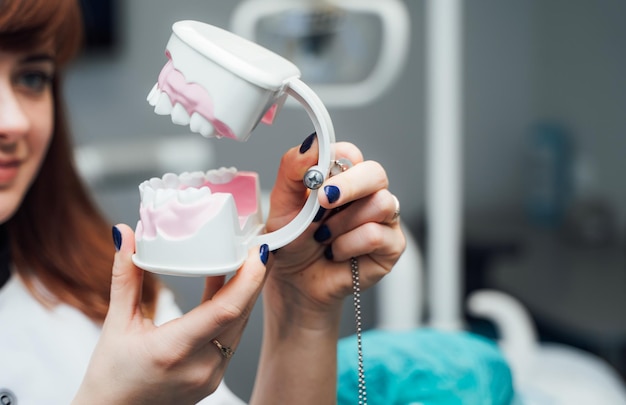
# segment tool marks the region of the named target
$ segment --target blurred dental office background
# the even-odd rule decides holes
[[[461,215],[460,266],[463,298],[482,288],[501,290],[518,299],[530,312],[541,339],[572,345],[599,356],[622,375],[626,374],[626,293],[626,184],[624,180],[626,143],[626,24],[626,3],[612,0],[511,0],[475,0],[462,2],[461,47]],[[201,170],[230,166],[259,172],[263,189],[270,191],[282,152],[298,144],[314,130],[304,110],[285,107],[272,126],[260,125],[246,144],[227,140],[207,140],[171,123],[169,118],[155,115],[145,99],[165,61],[164,50],[175,20],[195,19],[228,29],[240,1],[196,0],[114,0],[84,3],[105,7],[94,12],[90,23],[96,27],[92,44],[69,70],[66,87],[80,165],[110,221],[136,225],[140,197],[136,186],[146,178],[162,175],[161,167],[174,171]],[[391,180],[390,189],[401,201],[403,223],[427,256],[429,228],[427,209],[427,61],[426,1],[403,0],[410,25],[410,39],[398,75],[376,99],[362,105],[328,104],[338,139],[357,143],[366,157],[383,163]],[[244,399],[250,395],[260,334],[260,314],[257,309],[227,375],[228,385]],[[383,30],[376,21],[363,18],[347,49],[365,49],[345,56],[364,59],[350,68],[361,78],[367,73],[361,65],[374,66]],[[203,282],[194,279],[165,277],[185,311],[199,301]],[[375,309],[376,291],[365,293],[364,326],[375,327],[379,322]],[[462,311],[464,327],[488,335],[498,334],[490,324]],[[345,308],[344,335],[354,331],[349,305]],[[428,296],[427,285],[415,285],[415,295]],[[427,307],[422,320],[429,318]]]

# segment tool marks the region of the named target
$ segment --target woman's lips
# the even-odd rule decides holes
[[[21,162],[17,160],[10,160],[8,161],[0,161],[0,185],[6,185],[12,182],[16,177],[18,173]]]

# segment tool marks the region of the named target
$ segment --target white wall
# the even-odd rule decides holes
[[[623,49],[626,38],[626,27],[621,19],[626,12],[626,3],[612,0],[508,1],[477,0],[466,2],[465,99],[465,207],[468,214],[502,213],[515,217],[523,216],[529,177],[528,156],[531,125],[541,120],[548,120],[562,124],[570,131],[576,152],[589,163],[594,175],[593,189],[611,204],[616,214],[616,222],[623,230],[626,217],[626,184],[621,177],[625,167],[622,156],[626,148],[626,75],[626,54]]]
[[[519,169],[527,130],[534,117],[534,72],[535,66],[533,37],[535,23],[532,17],[533,2],[523,0],[502,2],[490,0],[480,0],[465,2],[464,81],[464,178],[464,200],[466,213],[503,212],[507,215],[517,210],[523,197],[524,179]]]
[[[626,13],[626,2],[610,0],[592,1],[575,1],[559,0],[543,2],[535,11],[534,18],[537,22],[536,57],[538,68],[535,82],[537,91],[535,101],[538,111],[544,116],[562,121],[570,128],[576,142],[578,151],[591,165],[594,175],[594,188],[600,196],[610,201],[616,212],[616,220],[626,233],[626,183],[624,179],[626,144],[626,35],[624,20]]]

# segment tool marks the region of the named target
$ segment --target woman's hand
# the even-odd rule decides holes
[[[322,208],[316,220],[296,241],[278,250],[275,254],[275,261],[266,285],[265,303],[275,311],[298,314],[293,320],[299,322],[314,322],[306,327],[315,327],[315,322],[333,319],[328,314],[339,310],[342,300],[352,293],[352,277],[350,269],[350,258],[357,257],[360,274],[360,289],[367,289],[389,272],[405,248],[406,242],[398,220],[399,206],[398,200],[388,190],[388,178],[382,166],[375,161],[364,161],[360,150],[351,143],[336,143],[335,147],[335,160],[346,159],[353,163],[352,167],[327,179],[317,193]],[[317,142],[311,136],[298,148],[293,148],[284,155],[279,168],[276,184],[271,196],[271,209],[267,224],[268,232],[286,225],[299,211],[308,195],[302,180],[304,173],[317,162]]]
[[[125,403],[175,404],[195,403],[215,390],[222,379],[228,362],[228,356],[224,355],[212,339],[217,339],[225,347],[236,348],[265,278],[265,264],[268,258],[266,247],[251,249],[246,261],[233,278],[224,285],[224,276],[207,278],[202,303],[181,317],[157,326],[143,314],[140,306],[143,271],[135,267],[131,259],[135,247],[133,231],[127,225],[118,225],[114,233],[121,245],[115,256],[112,279],[110,308],[104,323],[102,333],[92,357],[85,378],[75,399],[74,404]]]
[[[264,336],[261,356],[251,404],[277,403],[320,404],[336,403],[336,355],[342,300],[353,292],[351,265],[351,257],[356,258],[359,266],[360,288],[365,289],[373,285],[389,272],[405,248],[406,242],[398,221],[399,206],[396,198],[387,190],[388,180],[384,169],[376,162],[363,160],[362,154],[353,144],[338,143],[334,145],[335,159],[348,159],[354,166],[327,179],[317,194],[322,208],[309,228],[293,242],[275,252],[272,266],[269,271],[264,290]],[[317,163],[317,145],[312,135],[300,147],[289,150],[282,158],[275,186],[272,192],[270,213],[266,225],[269,232],[288,224],[300,211],[309,193],[302,182],[305,172]]]

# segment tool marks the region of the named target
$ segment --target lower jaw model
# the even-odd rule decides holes
[[[179,175],[168,173],[161,178],[153,178],[144,182],[139,186],[141,198],[140,217],[136,229],[136,251],[134,261],[139,267],[162,274],[197,275],[223,274],[238,268],[247,254],[247,241],[263,231],[262,212],[260,205],[260,188],[257,174],[253,172],[239,172],[234,168],[222,168],[205,172],[186,172]]]

